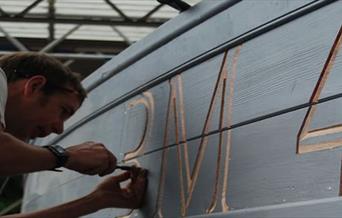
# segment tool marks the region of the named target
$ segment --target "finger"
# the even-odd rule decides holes
[[[121,194],[122,191],[122,188],[120,184],[122,182],[126,181],[130,179],[130,177],[129,173],[125,172],[125,173],[115,176],[111,177],[113,183],[112,186],[114,190],[118,190]]]
[[[103,165],[100,166],[88,169],[83,171],[84,174],[93,175],[97,175],[102,176],[107,174],[104,174],[105,170],[104,171]]]
[[[114,155],[109,151],[107,149],[107,165],[105,169],[99,174],[99,176],[103,176],[109,174],[110,174],[115,171],[116,165],[116,159]]]
[[[147,184],[147,170],[143,170],[145,169],[141,170],[139,174],[136,179],[137,188],[138,187],[143,189],[143,190],[147,187],[145,187]]]
[[[130,171],[131,173],[131,178],[133,183],[135,183],[137,176],[138,178],[139,172],[143,169],[135,166],[132,166]]]
[[[132,167],[131,174],[132,172],[131,176],[133,184],[134,183],[139,179],[145,179],[147,177],[148,171],[145,169],[138,167]]]
[[[135,196],[135,192],[134,192],[129,188],[124,188],[122,191],[122,196],[126,198],[131,198]]]
[[[116,176],[113,176],[113,180],[114,180],[118,183],[125,181],[131,178],[130,174],[129,172],[125,172]]]
[[[148,183],[148,181],[146,177],[143,177],[139,176],[136,183],[135,183],[133,188],[136,198],[138,207],[141,207],[143,203],[143,201],[145,197],[146,192]]]
[[[104,144],[100,143],[96,143],[96,145],[94,145],[100,149],[104,149],[107,150]]]
[[[107,151],[108,157],[108,166],[106,171],[108,172],[106,173],[111,173],[116,169],[117,161],[116,157],[109,151]]]
[[[131,170],[135,172],[132,173],[131,171],[131,178],[132,182],[128,184],[128,186],[126,187],[133,189],[144,189],[146,185],[145,183],[147,182],[147,170],[141,168],[138,168]]]
[[[99,169],[97,168],[93,169],[89,169],[82,172],[85,174],[90,175],[97,175],[99,173]]]
[[[96,143],[93,141],[88,141],[83,144],[92,145]]]
[[[111,153],[112,157],[112,162],[114,170],[116,169],[117,163],[117,159],[115,155]]]

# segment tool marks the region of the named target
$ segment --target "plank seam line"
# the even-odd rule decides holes
[[[292,202],[270,205],[255,207],[240,209],[233,210],[228,213],[214,213],[210,216],[223,214],[226,215],[233,215],[235,214],[240,215],[255,212],[261,212],[271,210],[281,209],[298,207],[311,206],[322,204],[325,204],[337,202],[340,204],[342,199],[341,197],[332,197],[328,198],[324,198],[311,200]],[[199,215],[190,216],[187,218],[207,218],[209,214],[201,214]],[[222,216],[217,216],[220,217]]]
[[[317,1],[310,3],[299,8],[284,15],[280,16],[280,18],[272,20],[243,34],[208,51],[194,58],[188,62],[181,65],[165,73],[127,93],[98,109],[91,114],[81,119],[77,122],[68,127],[63,133],[57,136],[48,143],[53,144],[61,140],[79,127],[95,118],[99,115],[106,112],[114,107],[115,107],[140,94],[145,91],[150,89],[159,84],[166,81],[171,78],[194,66],[203,62],[217,55],[226,50],[245,42],[285,24],[289,22],[307,14],[315,10],[325,6],[338,0],[317,0]]]
[[[107,80],[136,62],[140,59],[143,58],[150,53],[158,49],[180,35],[197,26],[214,16],[242,1],[243,0],[229,0],[221,3],[211,10],[204,13],[199,18],[194,20],[179,28],[169,34],[164,38],[158,40],[153,44],[135,54],[131,55],[131,57],[122,63],[118,63],[116,68],[112,70],[106,75],[100,77],[102,78],[89,85],[86,89],[87,93],[96,88],[103,83],[107,81]],[[315,0],[318,1],[320,0]]]
[[[221,129],[218,129],[211,131],[206,134],[202,134],[186,139],[188,140],[183,140],[178,143],[174,143],[167,146],[166,149],[174,147],[178,145],[178,144],[182,144],[206,137],[230,130],[231,130],[251,124],[268,119],[283,115],[292,112],[309,107],[311,106],[320,104],[337,99],[342,97],[342,93],[338,93],[340,94],[337,94],[320,99],[316,102],[300,104],[289,108],[280,110],[269,114],[264,115],[234,124],[229,127],[225,127],[220,130]],[[133,157],[129,159],[125,159],[124,161],[130,161],[128,160],[139,158],[143,156],[163,150],[166,147],[162,147],[160,148],[154,149],[143,153],[143,154]]]

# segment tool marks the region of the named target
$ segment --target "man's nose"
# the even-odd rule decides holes
[[[64,121],[57,121],[59,122],[55,122],[52,127],[52,132],[58,134],[59,134],[63,133],[64,129]]]

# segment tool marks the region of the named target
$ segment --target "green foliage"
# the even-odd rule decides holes
[[[19,199],[22,198],[23,192],[23,180],[22,176],[12,176],[8,181],[4,187],[3,191],[0,195],[0,211],[4,210],[6,208],[15,202]],[[9,212],[8,214],[21,212],[20,211],[20,205]],[[6,178],[3,177],[1,178],[0,179],[0,186],[1,188]]]

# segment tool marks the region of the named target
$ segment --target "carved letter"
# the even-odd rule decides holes
[[[226,89],[228,77],[227,56],[227,52],[225,52],[209,106],[209,108],[201,135],[201,139],[196,158],[193,170],[190,171],[187,140],[186,136],[183,94],[181,79],[179,75],[169,81],[170,85],[170,91],[169,100],[164,132],[164,139],[162,156],[161,171],[157,199],[155,217],[163,217],[162,208],[162,201],[165,182],[167,160],[169,129],[172,114],[175,128],[175,136],[177,148],[177,154],[179,173],[180,185],[181,215],[186,217],[186,212],[192,199],[192,195],[195,187],[208,142],[208,137],[211,118],[213,114],[216,97],[220,97],[219,134],[219,140],[217,157],[215,182],[213,188],[212,201],[206,213],[212,213],[216,207],[219,190],[219,181],[221,176],[223,178],[221,199],[222,211],[228,211],[229,209],[226,199],[227,192],[228,176],[229,161],[231,142],[231,130],[222,132],[224,120],[227,119],[227,125],[231,127],[232,117],[232,99],[234,91],[234,85],[236,74],[236,66],[241,46],[237,46],[232,63],[231,77],[229,81],[229,97],[226,96]],[[182,157],[184,157],[186,174],[187,190],[184,185],[183,170],[183,164]],[[220,175],[220,171],[222,155],[225,154],[224,167],[224,175]],[[225,153],[223,150],[224,136],[226,136],[226,140]],[[181,152],[183,146],[183,156]],[[180,131],[181,137],[179,135]]]
[[[126,152],[124,156],[123,161],[127,163],[135,163],[133,164],[140,167],[140,163],[135,159],[139,156],[143,155],[146,143],[146,139],[148,139],[151,133],[152,125],[153,127],[154,109],[154,100],[151,92],[143,92],[143,97],[136,100],[131,101],[128,105],[128,109],[132,109],[138,105],[143,105],[145,110],[145,114],[146,118],[144,127],[144,131],[141,138],[139,143],[135,148],[134,150]],[[132,216],[134,209],[133,209],[128,212],[128,213],[124,215],[118,216],[115,218],[128,218]]]
[[[129,103],[128,108],[130,109],[137,106],[138,105],[143,105],[145,110],[146,118],[143,134],[139,143],[133,151],[128,151],[130,152],[125,153],[124,160],[126,161],[131,160],[143,154],[144,149],[146,142],[146,138],[150,135],[153,123],[154,113],[154,100],[152,94],[149,92],[144,92],[142,98],[133,101]]]
[[[327,127],[308,131],[314,114],[316,110],[318,101],[323,88],[326,82],[330,72],[334,63],[342,42],[342,26],[340,29],[335,40],[321,73],[310,100],[310,106],[305,117],[301,127],[297,136],[297,153],[304,153],[334,148],[342,145],[342,139],[340,139],[318,143],[312,144],[301,144],[303,140],[319,136],[325,135],[342,132],[342,124]]]

